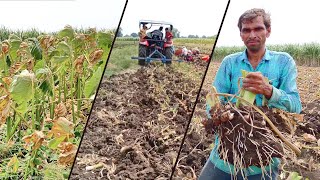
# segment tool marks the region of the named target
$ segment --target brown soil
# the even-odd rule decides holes
[[[187,78],[181,73],[177,72],[172,68],[161,65],[138,69],[136,73],[127,73],[111,77],[109,80],[104,80],[101,85],[99,93],[95,101],[92,113],[71,174],[71,179],[139,179],[169,179],[185,130],[188,121],[190,117],[197,93],[199,89],[199,85]],[[103,163],[102,167],[89,171],[84,170],[86,167],[94,165],[99,163]],[[198,137],[194,137],[196,142]]]

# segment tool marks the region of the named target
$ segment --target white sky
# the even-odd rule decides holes
[[[320,1],[314,0],[275,0],[233,0],[230,4],[217,44],[217,46],[224,46],[243,45],[237,25],[238,19],[243,12],[249,9],[256,8],[263,8],[271,14],[271,34],[266,43],[269,44],[278,44],[301,43],[299,44],[314,42],[320,43],[320,30],[319,25],[320,9],[319,11]]]
[[[129,0],[122,22],[121,26],[123,29],[123,35],[128,34],[129,35],[134,32],[139,32],[139,20],[154,20],[171,22],[175,28],[177,28],[180,32],[180,36],[187,36],[191,34],[200,36],[204,35],[209,36],[217,35],[220,25],[228,0],[221,0],[217,1],[207,0],[185,1],[177,0],[162,0],[158,1],[142,0]]]
[[[0,26],[4,26],[14,30],[19,29],[30,29],[33,27],[39,30],[46,31],[53,31],[62,30],[65,25],[69,24],[74,27],[84,28],[91,27],[110,29],[117,27],[126,1],[124,0],[51,0],[0,0],[1,13]]]
[[[1,14],[0,26],[3,25],[10,28],[19,29],[28,29],[34,27],[40,30],[51,31],[61,30],[67,24],[77,27],[115,28],[118,24],[126,0],[32,0],[16,0],[12,1],[8,0],[0,0]],[[139,31],[138,20],[145,19],[167,21],[171,22],[181,33],[181,35],[186,36],[190,34],[202,36],[202,35],[211,36],[217,34],[227,2],[227,0],[220,0],[214,3],[210,0],[200,0],[190,3],[185,1],[175,0],[162,0],[158,1],[142,0],[129,0],[125,13],[122,25],[124,35]]]
[[[61,30],[67,23],[75,27],[93,27],[110,29],[117,27],[126,0],[17,0],[0,0],[1,14],[0,26],[5,26],[12,29],[29,29],[33,27],[39,30],[46,31],[54,31]],[[217,45],[222,46],[243,45],[239,35],[239,31],[237,27],[238,18],[245,10],[257,7],[263,8],[267,11],[271,13],[272,25],[272,33],[266,44],[306,43],[311,42],[320,42],[320,33],[318,17],[320,17],[320,1],[314,0],[308,0],[304,1],[298,0],[294,1],[290,0],[233,0],[230,4],[226,18]],[[186,36],[190,34],[202,36],[203,35],[209,36],[217,34],[227,2],[227,0],[211,1],[213,0],[200,0],[192,1],[168,0],[152,1],[146,0],[129,0],[121,26],[123,29],[123,35],[139,31],[138,22],[142,19],[159,20],[172,22],[174,26],[180,31],[182,36]]]

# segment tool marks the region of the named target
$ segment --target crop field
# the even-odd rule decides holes
[[[268,49],[271,50],[285,52],[289,53],[294,59],[297,65],[319,67],[320,65],[320,44],[316,43],[306,43],[304,44],[294,44],[276,45],[272,45],[268,46]],[[243,46],[225,47],[221,46],[223,47],[217,47],[214,54],[213,59],[217,61],[219,61],[225,57],[226,55],[244,50],[246,48]]]
[[[0,64],[0,113],[0,179],[64,179],[68,177],[83,131],[94,96],[102,75],[113,37],[110,32],[98,31],[94,28],[88,29],[86,33],[76,32],[71,26],[67,26],[59,32],[52,34],[38,33],[34,30],[30,32],[6,34],[1,34],[1,37],[9,37],[1,41]]]
[[[130,59],[131,56],[137,56],[138,50],[138,46],[116,41],[115,47],[112,51],[104,80],[98,93],[78,155],[71,175],[71,179],[77,179],[81,178],[90,179],[167,179],[170,177],[185,130],[192,111],[199,88],[207,64],[204,60],[197,59],[193,62],[175,62],[169,67],[157,62],[152,63],[149,67],[137,67],[138,62]],[[119,61],[124,61],[120,64],[127,64],[131,68],[119,70]],[[207,144],[211,143],[211,139],[207,139]],[[133,65],[129,64],[134,61]]]
[[[137,56],[137,46],[131,41],[116,41],[107,69],[94,105],[80,149],[71,174],[71,179],[92,179],[168,179],[171,174],[173,165],[177,161],[177,166],[173,176],[174,179],[196,179],[207,159],[213,147],[214,136],[206,132],[201,122],[206,119],[205,106],[205,97],[211,86],[216,71],[219,66],[219,62],[213,61],[210,66],[203,85],[197,105],[182,148],[181,155],[177,156],[196,98],[207,63],[202,61],[175,63],[169,67],[159,63],[153,63],[148,67],[138,67],[136,61],[129,59],[133,56]],[[298,66],[298,86],[303,106],[303,121],[295,124],[294,133],[290,135],[284,128],[279,128],[285,136],[301,150],[302,154],[298,157],[291,151],[286,148],[281,166],[280,179],[300,176],[312,180],[319,177],[320,157],[319,133],[320,129],[319,117],[320,88],[317,82],[320,80],[319,67]],[[200,52],[206,52],[206,48],[211,48],[209,44],[205,45],[198,43],[183,43],[178,41],[175,47],[205,47]],[[314,136],[316,140],[306,137],[305,133]],[[281,124],[281,122],[275,121],[275,123]]]

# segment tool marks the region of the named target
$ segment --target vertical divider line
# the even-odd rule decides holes
[[[106,62],[102,75],[100,79],[100,81],[96,91],[96,94],[93,101],[92,102],[91,108],[87,119],[86,125],[84,127],[82,136],[80,141],[79,144],[75,157],[74,161],[71,167],[70,173],[69,174],[68,179],[70,179],[72,171],[73,168],[80,148],[81,147],[81,143],[83,139],[86,129],[87,126],[91,115],[94,104],[95,101],[99,91],[101,83],[105,73],[112,51],[117,35],[123,18],[128,2],[128,0],[126,0],[126,2],[123,9],[117,29],[115,33],[114,40],[113,38],[112,44],[110,48],[110,49]]]
[[[196,107],[199,97],[204,81],[209,67],[212,60],[211,61],[214,51],[215,47],[219,37],[220,32],[222,28],[225,17],[231,0],[228,0],[228,2],[222,19],[217,36],[214,44],[213,47],[206,69],[204,73],[200,87],[197,95],[196,100],[194,104],[190,118],[187,124],[186,130],[183,137],[177,156],[174,166],[172,168],[172,172],[170,178],[170,180],[172,180],[174,174],[179,158],[180,152],[181,154],[182,147],[184,143],[187,133],[188,129],[190,124]]]

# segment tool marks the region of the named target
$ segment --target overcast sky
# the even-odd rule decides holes
[[[207,0],[183,1],[177,0],[162,0],[158,1],[142,0],[129,0],[121,26],[123,28],[124,34],[129,34],[129,35],[133,32],[139,32],[139,20],[146,20],[144,19],[163,21],[171,22],[175,28],[179,30],[181,36],[196,35],[201,36],[203,35],[208,36],[212,36],[218,33],[218,30],[226,7],[228,0],[221,0],[217,1]]]
[[[33,27],[43,31],[55,31],[60,30],[67,24],[77,27],[90,27],[105,28],[109,29],[117,27],[123,9],[126,1],[124,0],[16,0],[0,0],[1,14],[0,26],[4,26],[14,29],[29,29]],[[294,1],[290,0],[233,0],[230,4],[226,18],[217,45],[222,46],[242,45],[237,26],[238,17],[246,10],[256,7],[260,7],[264,8],[271,13],[272,25],[271,37],[267,40],[267,44],[303,43],[314,42],[320,42],[320,32],[318,18],[320,14],[319,8],[320,4],[317,0]],[[181,35],[186,36],[190,34],[202,36],[203,35],[209,36],[217,34],[227,2],[227,0],[220,0],[216,1],[208,0],[185,1],[173,0],[162,0],[158,1],[140,0],[129,0],[121,26],[124,34],[130,34],[138,31],[138,20],[145,19],[167,21],[172,22],[174,26],[181,32]]]
[[[264,9],[271,14],[271,35],[267,40],[267,44],[277,44],[298,43],[302,44],[305,43],[316,42],[320,43],[320,30],[319,25],[320,9],[319,11],[320,1],[314,0],[304,0],[306,1],[298,0],[293,1],[291,0],[241,0],[243,1],[233,0],[230,4],[220,35],[217,46],[222,46],[243,45],[240,36],[239,30],[237,26],[238,18],[244,11],[255,7]]]
[[[61,30],[67,23],[74,27],[95,27],[99,29],[104,28],[109,29],[117,27],[126,1],[124,0],[0,0],[1,13],[0,26],[3,26],[15,29],[29,29],[33,27],[43,31],[54,31]]]
[[[124,0],[32,0],[18,0],[11,1],[0,0],[1,16],[0,25],[16,29],[26,29],[34,27],[40,30],[52,31],[61,30],[67,24],[77,27],[115,28],[118,24],[124,6],[126,1]],[[139,31],[138,20],[145,19],[167,21],[171,22],[184,36],[191,34],[202,36],[202,35],[211,36],[217,34],[219,26],[223,16],[224,11],[228,1],[226,0],[220,0],[213,4],[211,0],[199,0],[192,2],[168,0],[153,1],[147,0],[129,0],[128,4],[121,27],[123,28],[123,34],[129,34]]]

